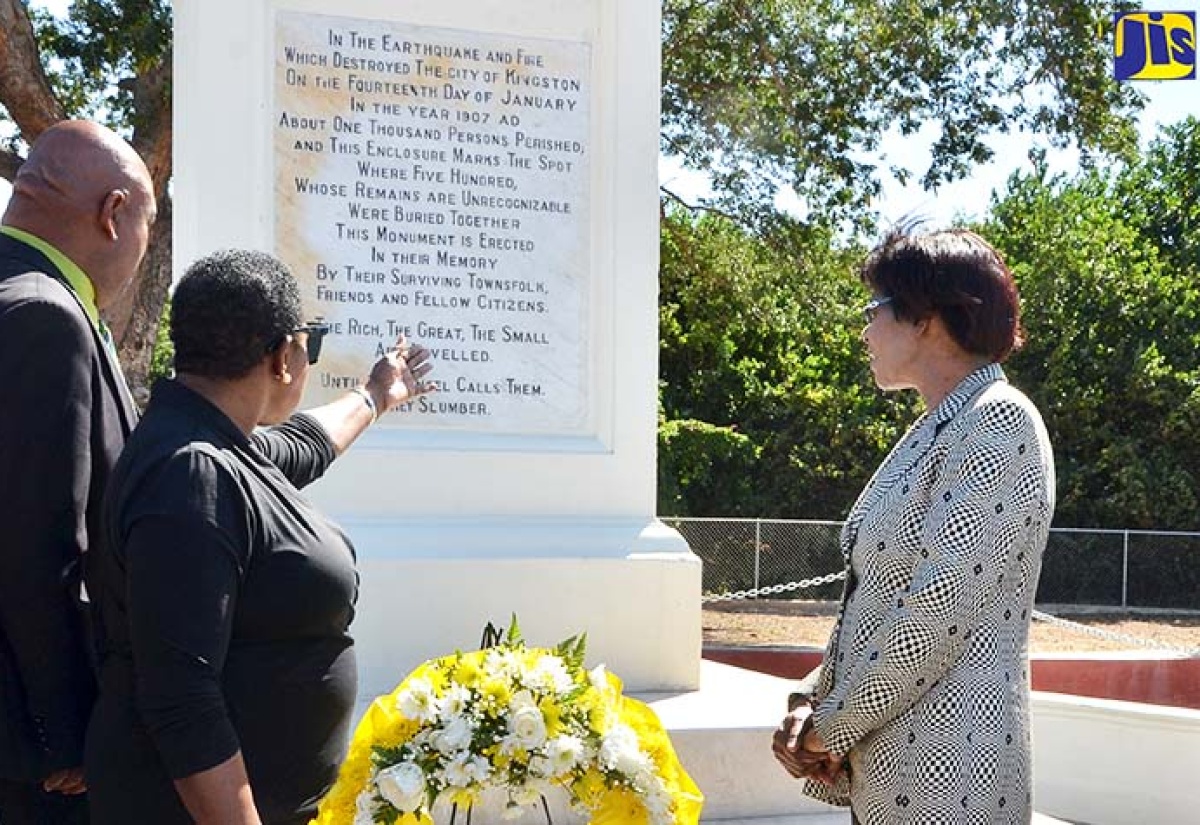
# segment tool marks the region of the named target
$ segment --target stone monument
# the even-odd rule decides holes
[[[387,691],[420,660],[477,645],[483,625],[518,615],[528,641],[547,644],[586,630],[591,662],[604,661],[635,690],[695,689],[700,675],[700,563],[678,535],[655,519],[657,351],[659,8],[642,0],[175,0],[175,270],[216,247],[243,246],[274,251],[300,280],[306,312],[332,324],[320,362],[311,372],[304,405],[318,405],[351,388],[400,333],[432,349],[438,392],[382,418],[309,494],[344,527],[358,548],[361,605],[352,631],[359,643],[363,700]]]

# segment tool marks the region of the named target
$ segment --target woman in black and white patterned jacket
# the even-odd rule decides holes
[[[999,364],[1021,343],[1018,292],[1001,256],[974,232],[955,230],[913,235],[895,231],[868,257],[861,276],[872,292],[863,333],[875,381],[884,390],[916,389],[927,408],[884,461],[851,510],[840,538],[849,577],[823,666],[806,678],[775,738],[774,753],[791,775],[806,778],[805,792],[828,802],[851,806],[855,821],[867,825],[987,825],[1029,822],[1032,816],[1027,653],[1028,628],[1055,498],[1052,450],[1039,412],[1024,394],[1009,385]]]

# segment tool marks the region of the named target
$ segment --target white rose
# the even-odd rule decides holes
[[[376,777],[376,784],[382,797],[395,808],[403,813],[412,813],[424,804],[426,792],[424,774],[419,766],[410,762],[405,762],[381,770]]]
[[[518,745],[528,750],[538,747],[546,741],[546,727],[544,718],[539,708],[535,705],[527,705],[517,709],[509,716],[508,725],[510,736]]]
[[[439,753],[449,754],[466,749],[470,744],[473,736],[474,730],[469,719],[465,717],[459,716],[450,720],[443,729],[434,736],[434,746]]]
[[[537,703],[532,693],[526,689],[522,689],[515,692],[512,696],[509,703],[509,710],[511,712],[528,707],[536,707]]]

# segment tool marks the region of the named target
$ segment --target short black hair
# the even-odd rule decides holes
[[[286,265],[274,256],[258,251],[231,249],[214,252],[192,264],[177,285],[172,299],[170,336],[174,345],[176,371],[214,378],[238,378],[244,376],[266,355],[270,348],[302,324],[302,307],[298,285]]]
[[[1025,342],[1021,327],[1019,294],[1013,277],[999,252],[975,232],[963,229],[943,230],[917,234],[904,226],[892,230],[868,256],[861,270],[862,281],[876,293],[892,299],[891,307],[898,319],[916,321],[935,315],[941,318],[951,336],[964,351],[1002,362]]]

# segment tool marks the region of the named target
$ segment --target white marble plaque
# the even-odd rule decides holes
[[[372,363],[402,333],[432,349],[438,391],[380,423],[395,428],[446,429],[498,434],[582,434],[587,428],[591,397],[588,350],[590,277],[588,144],[590,48],[587,44],[282,11],[276,15],[273,132],[275,167],[275,247],[300,281],[307,312],[324,317],[333,327],[309,382],[308,402],[321,403],[355,385]]]

